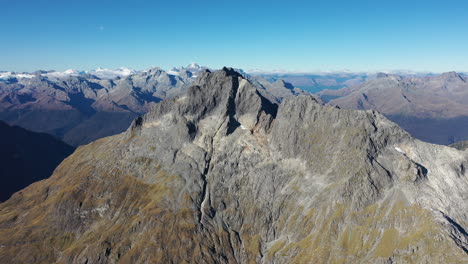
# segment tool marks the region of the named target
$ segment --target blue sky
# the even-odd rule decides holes
[[[367,71],[402,69],[439,72],[452,70],[468,71],[468,1],[395,0],[389,1],[330,0],[326,1],[246,1],[202,0],[192,1],[178,0],[174,1],[60,0],[0,0],[0,22],[2,26],[0,42],[0,70],[29,71],[40,69],[66,70],[70,68],[86,70],[102,67],[111,68],[125,67],[144,69],[153,66],[167,68],[189,64],[194,61],[215,68],[226,65],[246,69],[256,68],[266,70],[283,69],[293,71],[340,70]]]

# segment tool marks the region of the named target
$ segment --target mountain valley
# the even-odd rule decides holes
[[[21,190],[30,184],[40,180],[48,178],[56,167],[68,156],[74,151],[74,148],[58,140],[52,136],[47,134],[28,131],[16,126],[10,126],[0,120],[0,174],[2,182],[0,189],[0,202],[4,202],[14,193]]]

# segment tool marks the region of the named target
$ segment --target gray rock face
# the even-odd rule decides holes
[[[291,84],[281,79],[271,82],[264,78],[260,76],[252,76],[246,75],[245,77],[255,86],[256,86],[259,91],[264,97],[268,98],[271,102],[281,103],[285,98],[293,96],[310,94],[310,93],[295,87]]]
[[[381,74],[357,87],[350,87],[335,91],[323,91],[318,94],[331,104],[348,109],[371,109],[376,110],[386,115],[386,117],[398,124],[417,138],[428,142],[440,144],[450,144],[462,140],[468,139],[468,83],[465,76],[452,72],[427,77],[410,76],[404,77],[396,75]]]
[[[468,141],[460,141],[455,143],[450,145],[450,146],[463,151],[464,150],[468,149]]]
[[[461,263],[467,262],[468,194],[468,154],[449,147],[434,145],[419,141],[375,111],[352,111],[323,105],[310,95],[287,97],[280,106],[270,102],[253,85],[234,70],[225,68],[216,72],[202,71],[194,85],[186,93],[155,105],[149,113],[135,120],[125,133],[97,141],[80,148],[60,165],[50,179],[32,185],[0,206],[0,261],[18,263],[35,261],[69,263],[143,263],[147,262],[246,263]]]

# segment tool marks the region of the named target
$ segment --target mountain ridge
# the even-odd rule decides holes
[[[180,67],[169,72],[157,67],[153,67],[147,70],[109,79],[102,79],[88,73],[78,74],[74,71],[69,75],[50,78],[42,75],[50,73],[39,72],[31,78],[11,79],[0,82],[0,118],[10,124],[18,125],[34,131],[49,133],[75,146],[88,143],[96,139],[122,132],[128,127],[133,119],[149,111],[152,105],[160,101],[184,93],[187,89],[196,79],[197,74],[207,68],[197,65],[190,65],[186,67]],[[271,84],[265,81],[256,83],[262,90],[264,94],[269,96],[270,100],[279,101],[284,97],[299,93],[284,84]]]
[[[468,84],[463,76],[455,72],[450,72],[435,76],[423,77],[389,75],[382,75],[378,78],[367,81],[359,86],[333,91],[325,90],[317,94],[330,104],[349,109],[374,109],[382,113],[421,140],[441,144],[448,144],[468,138],[468,128],[466,124],[468,117]]]
[[[256,87],[233,69],[225,68],[217,72],[204,71],[186,93],[156,104],[148,114],[136,119],[125,133],[105,138],[81,147],[61,164],[50,179],[32,185],[0,206],[0,260],[14,262],[88,262],[96,263],[137,262],[272,263],[370,263],[444,261],[460,264],[467,261],[467,209],[466,200],[468,154],[449,147],[433,145],[416,140],[394,123],[375,111],[345,110],[323,105],[313,96],[305,95],[287,98],[279,105],[264,98]]]

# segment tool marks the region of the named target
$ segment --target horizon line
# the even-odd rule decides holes
[[[85,70],[81,69],[73,68],[66,69],[62,71],[51,69],[46,70],[44,69],[38,69],[31,71],[13,71],[0,69],[0,72],[5,72],[21,74],[28,73],[32,73],[40,71],[55,72],[77,71],[87,73],[95,71],[100,69],[112,71],[126,69],[138,72],[142,72],[149,69],[158,68],[168,72],[175,68],[175,69],[186,68],[195,64],[200,66],[200,68],[207,68],[211,70],[218,70],[224,67],[232,68],[243,71],[243,72],[251,75],[262,74],[304,75],[311,74],[321,75],[334,74],[365,74],[369,75],[381,73],[390,74],[418,75],[419,74],[440,74],[454,72],[461,74],[468,74],[468,70],[453,70],[443,71],[421,70],[397,69],[399,68],[391,69],[359,70],[341,69],[336,70],[332,69],[320,70],[322,69],[310,70],[298,70],[276,69],[269,70],[258,68],[253,68],[245,69],[241,67],[228,66],[216,67],[210,67],[193,62],[185,66],[180,66],[167,68],[165,67],[155,66],[145,67],[141,69],[137,69],[130,67],[121,66],[116,68],[100,67]]]

